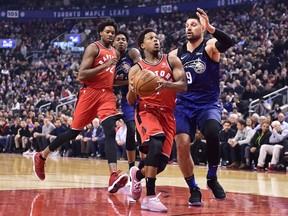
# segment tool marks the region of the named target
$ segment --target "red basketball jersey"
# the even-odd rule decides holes
[[[108,89],[112,90],[113,88],[113,84],[115,76],[115,71],[116,65],[112,65],[110,66],[105,68],[100,71],[99,73],[92,77],[87,80],[83,81],[83,84],[87,85],[87,87],[90,87],[94,89]],[[117,57],[116,51],[113,47],[107,48],[97,41],[95,43],[98,47],[99,48],[99,52],[97,56],[96,56],[92,65],[92,69],[93,68],[97,67],[107,62],[112,58]]]
[[[165,88],[161,90],[161,91],[150,96],[145,96],[147,97],[140,96],[140,99],[139,104],[142,105],[157,107],[161,107],[169,110],[173,110],[175,107],[176,94],[175,91]],[[148,63],[147,61],[143,60],[139,62],[138,63],[138,64],[142,70],[147,69],[153,72],[158,76],[168,81],[174,81],[173,74],[171,67],[168,61],[168,55],[164,53],[158,63],[154,64]]]

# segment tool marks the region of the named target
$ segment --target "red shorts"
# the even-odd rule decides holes
[[[162,147],[162,152],[165,156],[170,157],[170,156],[172,149],[173,142],[175,134],[176,126],[175,122],[174,113],[170,111],[165,111],[158,108],[142,108],[139,113],[135,111],[135,120],[136,126],[141,138],[141,143],[140,148],[141,150],[141,145],[144,145],[148,143],[150,139],[150,136],[155,136],[159,135],[164,134],[166,138]]]
[[[101,122],[108,117],[119,114],[118,110],[116,108],[116,103],[114,94],[112,90],[111,91],[104,89],[100,90],[98,89],[94,89],[88,87],[88,88],[80,88],[77,104],[75,108],[73,121],[71,127],[73,129],[77,130],[81,130],[93,120],[97,116]]]

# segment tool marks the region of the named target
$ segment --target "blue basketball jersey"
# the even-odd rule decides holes
[[[205,47],[207,42],[205,39],[192,53],[187,50],[187,44],[184,44],[178,51],[177,55],[180,59],[183,65],[186,74],[187,82],[187,92],[182,92],[177,95],[176,107],[174,112],[176,121],[176,134],[186,133],[190,135],[191,142],[193,141],[197,126],[203,134],[204,125],[206,121],[211,119],[216,120],[220,125],[221,121],[221,107],[219,101],[218,102],[220,92],[219,85],[220,78],[219,63],[211,60],[205,50]]]
[[[124,80],[128,80],[128,75],[130,68],[134,65],[133,60],[129,57],[128,50],[127,50],[123,57],[120,58],[116,65],[116,78],[119,78]],[[126,86],[122,86],[121,89],[122,96],[126,95],[128,92],[128,85],[124,85]]]
[[[125,54],[119,60],[116,65],[116,78],[126,80],[128,80],[128,74],[130,69],[134,64],[132,59],[130,58],[128,53],[129,51],[127,50]],[[131,120],[134,120],[134,106],[130,106],[127,101],[126,96],[128,92],[128,85],[123,85],[125,86],[121,86],[121,92],[122,96],[121,103],[121,107],[124,114],[124,121],[127,122]]]
[[[219,62],[212,61],[204,49],[208,40],[204,40],[192,53],[187,50],[186,42],[180,49],[179,47],[177,55],[179,57],[183,65],[186,74],[187,82],[187,92],[178,93],[177,98],[184,102],[186,102],[194,107],[200,106],[201,107],[206,105],[204,104],[210,104],[218,102],[220,92],[219,85],[220,76],[219,67]]]

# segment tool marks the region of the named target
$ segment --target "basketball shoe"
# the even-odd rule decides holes
[[[141,180],[138,180],[136,177],[136,173],[139,169],[135,166],[133,166],[133,168],[132,166],[130,170],[131,184],[130,191],[131,195],[134,200],[139,200],[141,196],[142,190]]]
[[[213,194],[216,199],[222,200],[226,198],[226,194],[224,190],[220,184],[217,179],[217,176],[213,176],[215,177],[212,177],[208,179],[207,180],[207,188],[212,191]]]
[[[42,157],[39,156],[41,156],[41,152],[36,152],[33,156],[33,169],[35,174],[40,180],[44,180],[45,178],[45,169],[44,171],[45,164],[45,160],[47,160]]]
[[[111,193],[116,193],[119,189],[123,187],[127,184],[129,177],[127,174],[118,175],[122,172],[119,170],[117,171],[115,171],[111,172],[109,181],[108,192]]]
[[[190,192],[189,205],[192,206],[201,206],[202,204],[202,195],[199,187],[195,187],[191,189],[190,188]]]
[[[168,210],[166,206],[164,206],[158,197],[159,197],[161,193],[160,192],[157,196],[153,195],[154,196],[146,196],[143,200],[141,205],[141,209],[143,210],[147,210],[157,212],[167,212]]]

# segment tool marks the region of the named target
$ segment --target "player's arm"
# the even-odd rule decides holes
[[[170,57],[172,55],[177,56],[178,49],[176,49],[172,50],[169,54]]]
[[[197,12],[196,13],[199,18],[201,23],[204,27],[214,38],[209,40],[205,49],[208,54],[210,58],[216,61],[219,61],[220,55],[220,53],[224,53],[226,51],[235,44],[233,40],[229,35],[222,31],[216,28],[210,24],[208,16],[205,11],[200,8],[197,8]]]
[[[81,63],[80,68],[78,75],[78,78],[81,82],[90,78],[101,71],[103,69],[112,65],[115,65],[117,62],[117,58],[113,58],[103,64],[98,66],[99,67],[91,68],[94,60],[97,55],[98,55],[99,51],[99,50],[98,46],[94,43],[91,43],[86,49]]]
[[[129,56],[132,60],[134,64],[135,64],[141,60],[142,60],[141,55],[139,50],[135,48],[131,48],[133,49],[130,49],[128,55],[129,53]]]
[[[168,60],[172,69],[173,73],[173,77],[174,81],[167,81],[163,79],[161,79],[158,81],[159,85],[156,89],[156,91],[159,91],[164,88],[168,88],[177,92],[186,92],[187,90],[187,86],[185,72],[183,68],[183,66],[180,60],[177,56],[173,55],[169,55],[168,58]]]
[[[114,79],[113,87],[114,86],[121,86],[128,85],[128,82],[130,81],[122,79],[116,79],[118,78]]]
[[[139,72],[140,69],[138,65],[137,64],[133,66],[130,70],[128,76],[129,84],[129,88],[128,92],[126,96],[127,101],[129,105],[135,105],[137,99],[137,95],[134,91],[133,83],[134,79],[134,75],[135,76],[137,72]]]
[[[141,55],[139,50],[135,48],[131,48],[133,49],[130,49],[128,54],[129,56],[132,60],[134,64],[135,64],[141,60],[142,60]],[[114,86],[119,86],[128,85],[129,81],[127,80],[115,79],[114,82]]]

